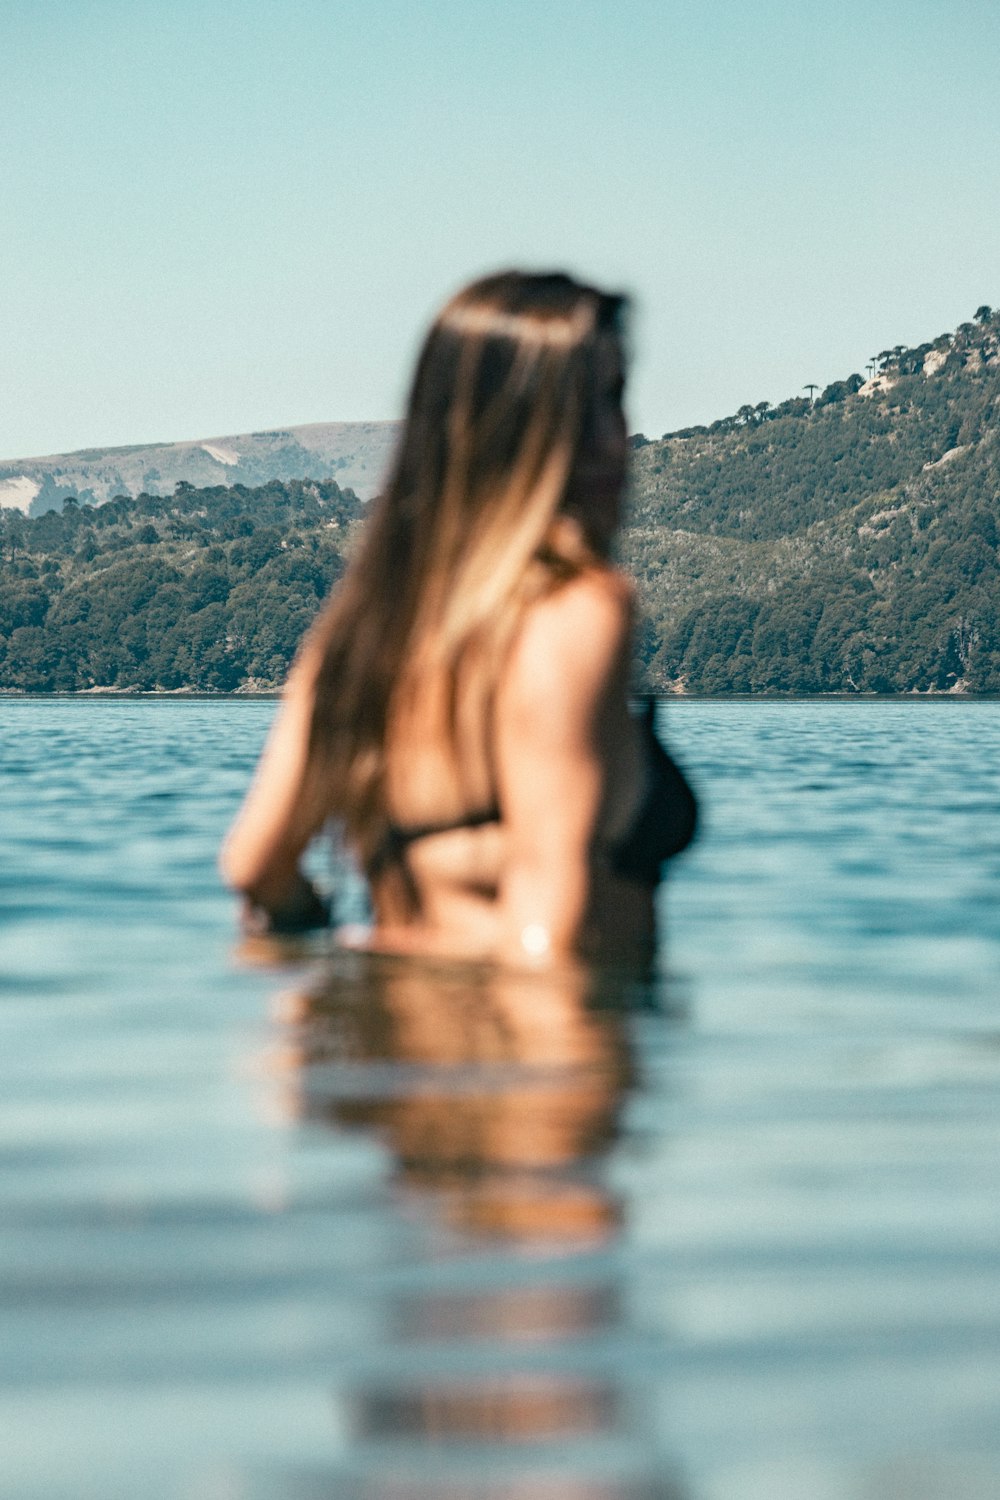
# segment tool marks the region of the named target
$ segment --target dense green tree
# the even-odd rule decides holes
[[[0,688],[43,692],[93,687],[233,691],[247,684],[279,686],[299,641],[327,591],[343,569],[343,544],[362,513],[357,497],[331,483],[272,483],[255,491],[241,486],[200,490],[182,483],[171,497],[119,497],[99,509],[70,507],[30,520],[0,512]]]

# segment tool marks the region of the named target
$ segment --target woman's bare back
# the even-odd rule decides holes
[[[611,930],[630,942],[652,930],[650,893],[616,877],[607,867],[602,852],[632,820],[642,791],[643,759],[627,704],[632,614],[632,588],[610,567],[593,567],[528,608],[497,690],[491,740],[473,734],[453,753],[440,732],[440,705],[415,698],[387,745],[389,814],[395,835],[392,854],[372,888],[381,940],[407,947],[440,944],[450,950],[536,957],[567,947],[604,946]]]

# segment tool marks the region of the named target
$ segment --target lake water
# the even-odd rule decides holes
[[[463,971],[302,954],[278,972],[238,960],[231,902],[215,882],[214,851],[247,781],[274,705],[257,701],[0,699],[0,1491],[7,1500],[467,1500],[957,1500],[1000,1495],[1000,837],[1000,705],[989,703],[672,703],[665,709],[669,739],[705,798],[704,836],[668,881],[663,976],[643,991],[608,982],[597,993]]]

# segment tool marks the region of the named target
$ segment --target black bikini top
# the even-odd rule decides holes
[[[639,724],[646,764],[646,791],[628,829],[608,846],[609,859],[615,874],[654,887],[661,878],[663,864],[688,846],[694,837],[697,825],[697,799],[682,771],[660,742],[655,729],[655,699],[649,695],[644,701]]]
[[[646,765],[646,792],[627,831],[605,846],[611,868],[618,876],[652,887],[659,882],[665,861],[684,850],[694,837],[697,823],[697,800],[682,771],[662,745],[655,732],[655,698],[645,698],[639,724]],[[503,814],[497,803],[450,820],[409,825],[389,823],[375,864],[380,870],[386,863],[404,860],[407,847],[420,839],[443,833],[501,823]]]

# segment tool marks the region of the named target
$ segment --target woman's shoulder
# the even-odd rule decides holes
[[[504,676],[506,692],[519,699],[565,701],[566,695],[586,698],[603,691],[609,679],[628,669],[635,603],[634,586],[619,570],[604,565],[588,567],[529,605],[516,636]]]
[[[581,570],[533,603],[526,612],[522,627],[523,634],[550,637],[554,640],[564,638],[568,647],[582,640],[588,642],[591,650],[602,641],[611,647],[630,632],[635,606],[634,584],[623,573],[609,565],[594,565]]]

